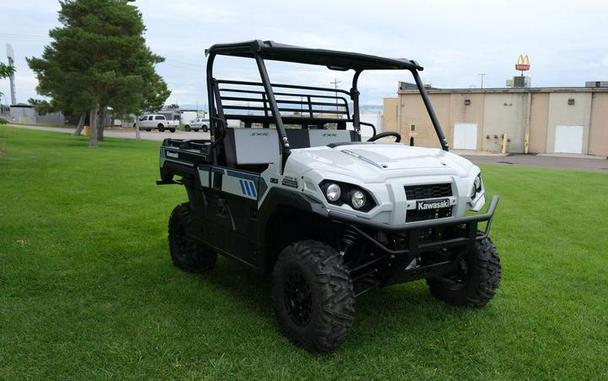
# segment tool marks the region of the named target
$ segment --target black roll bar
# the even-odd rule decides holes
[[[290,153],[290,146],[276,98],[272,86],[292,89],[329,90],[349,95],[353,103],[352,121],[354,130],[360,135],[361,126],[358,81],[363,70],[382,69],[406,69],[411,71],[443,150],[448,152],[449,148],[447,141],[418,72],[423,69],[415,61],[401,60],[392,60],[379,57],[369,56],[352,53],[343,53],[331,51],[314,51],[317,55],[321,53],[336,59],[344,59],[343,55],[352,55],[354,60],[365,58],[367,65],[346,67],[345,70],[351,69],[355,71],[352,80],[352,86],[349,92],[341,89],[331,89],[282,84],[271,84],[261,51],[274,49],[278,51],[288,49],[296,49],[298,53],[303,53],[305,49],[279,45],[272,47],[270,42],[255,41],[250,43],[217,45],[206,51],[208,58],[206,70],[207,78],[207,90],[211,129],[211,140],[216,144],[224,137],[222,133],[216,136],[219,131],[218,123],[225,129],[226,123],[219,123],[218,119],[223,119],[224,115],[218,83],[231,84],[257,84],[253,82],[235,81],[226,80],[218,81],[213,78],[213,63],[217,53],[245,57],[251,57],[255,59],[264,89],[261,109],[267,115],[266,102],[273,114],[281,146],[282,160],[281,172]],[[321,64],[318,62],[308,62],[304,54],[300,59],[302,63]],[[217,154],[214,149],[213,163],[217,165]],[[313,110],[310,110],[313,102],[308,98],[309,111],[312,115]],[[273,57],[269,59],[283,60],[283,58]],[[234,109],[238,109],[238,106],[230,106]],[[312,54],[307,50],[307,54]]]
[[[281,116],[273,91],[264,61],[258,54],[255,54],[255,58],[262,81],[263,85],[265,89],[270,107],[275,118],[276,128],[277,128],[281,145],[282,159],[281,174],[283,171],[285,162],[290,153],[290,147]]]

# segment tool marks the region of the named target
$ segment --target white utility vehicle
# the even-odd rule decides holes
[[[174,133],[179,126],[179,120],[168,120],[164,115],[158,114],[151,114],[149,115],[144,115],[138,118],[137,122],[133,125],[134,129],[138,124],[140,129],[142,129],[146,131],[150,131],[154,129],[158,129],[158,131],[163,132],[167,130]]]
[[[433,296],[451,305],[481,307],[494,297],[502,275],[499,256],[488,235],[499,197],[493,196],[486,211],[481,211],[487,199],[479,168],[467,160],[448,151],[448,145],[418,73],[423,68],[414,61],[338,51],[304,48],[258,40],[243,43],[213,45],[207,52],[207,91],[210,108],[211,136],[209,140],[164,139],[160,151],[160,184],[184,184],[189,201],[176,207],[169,220],[169,248],[174,265],[188,271],[200,272],[214,268],[217,253],[234,258],[262,273],[272,274],[272,293],[274,310],[279,324],[287,337],[311,351],[330,351],[342,344],[353,322],[355,297],[374,288],[420,279],[425,279]],[[399,132],[385,131],[362,142],[360,125],[374,126],[360,121],[358,81],[361,73],[368,70],[403,70],[412,73],[442,149],[417,147],[401,144]],[[353,72],[351,89],[340,89],[271,83],[265,64],[267,60],[317,65],[334,70]],[[255,59],[261,82],[214,78],[213,62],[219,54]],[[245,128],[229,128],[229,121],[239,121]]]
[[[204,132],[208,132],[210,123],[209,119],[199,117],[192,120],[185,124],[185,127],[184,125],[186,131],[196,131],[194,132],[201,130]]]

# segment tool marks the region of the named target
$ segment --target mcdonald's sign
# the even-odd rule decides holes
[[[520,54],[517,60],[517,62],[515,66],[516,70],[521,71],[528,71],[530,68],[530,64],[528,55]]]

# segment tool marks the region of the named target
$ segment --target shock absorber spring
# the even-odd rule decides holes
[[[342,241],[342,249],[340,252],[341,255],[344,255],[350,248],[354,246],[358,238],[358,234],[355,230],[350,228],[346,228],[343,234]]]

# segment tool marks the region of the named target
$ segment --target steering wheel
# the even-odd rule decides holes
[[[367,140],[369,142],[373,142],[379,139],[386,137],[391,136],[395,137],[395,142],[398,143],[401,141],[401,136],[398,132],[394,131],[385,131],[375,135]]]

